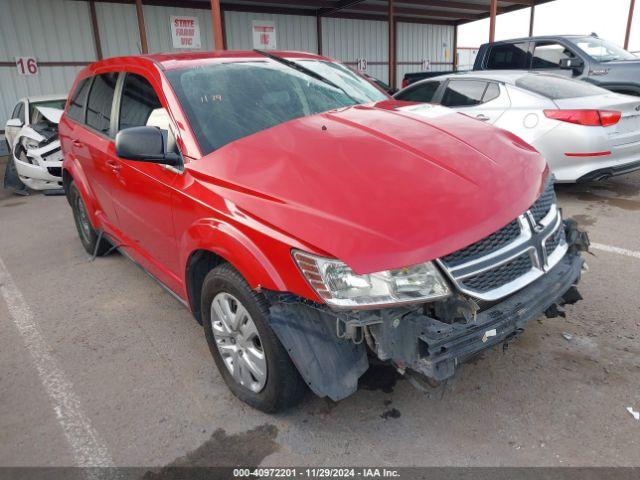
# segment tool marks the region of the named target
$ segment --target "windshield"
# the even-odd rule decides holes
[[[609,91],[583,81],[579,81],[557,76],[549,75],[540,75],[530,74],[522,77],[515,82],[515,85],[526,90],[536,93],[552,100],[559,99],[573,98],[600,95],[611,93]]]
[[[36,107],[45,107],[57,109],[64,110],[66,102],[66,99],[60,99],[58,100],[54,100],[35,102],[30,103],[30,113],[29,118],[31,123],[39,123],[43,118],[39,111],[36,110]]]
[[[387,100],[388,96],[370,83],[345,66],[334,62],[311,60],[296,61],[301,65],[329,80],[341,88],[352,98],[361,103],[377,102]]]
[[[638,59],[634,55],[610,42],[594,37],[584,37],[573,41],[579,48],[598,62],[607,62],[619,60],[629,60]]]
[[[357,104],[387,99],[385,95],[363,79],[341,67],[334,68],[321,61],[304,61],[304,66],[328,78],[340,88],[334,87],[288,66],[271,61],[249,61],[201,66],[185,69],[168,71],[167,76],[187,116],[204,155],[233,141],[293,119]]]

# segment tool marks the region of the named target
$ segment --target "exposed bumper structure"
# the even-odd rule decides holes
[[[385,359],[392,360],[395,364],[409,368],[428,377],[438,380],[443,380],[453,376],[457,365],[484,350],[502,342],[522,331],[528,322],[544,314],[551,306],[573,300],[563,298],[579,281],[583,260],[579,255],[567,255],[548,273],[506,300],[477,314],[475,321],[467,324],[447,324],[418,312],[413,312],[401,318],[402,328],[393,321],[388,319],[373,327],[372,331],[379,344],[379,357],[382,352]]]
[[[516,292],[497,302],[481,302],[480,306],[470,296],[459,294],[440,305],[430,304],[366,311],[339,312],[289,294],[267,293],[271,304],[271,325],[308,385],[317,395],[339,400],[356,391],[358,379],[368,367],[366,344],[382,361],[390,361],[401,371],[408,369],[437,381],[445,380],[453,376],[458,365],[484,350],[501,343],[521,332],[528,322],[543,315],[555,316],[560,305],[574,303],[581,298],[576,288],[584,263],[579,253],[588,246],[587,236],[577,230],[575,222],[569,220],[563,223],[567,241],[566,254],[541,276]]]

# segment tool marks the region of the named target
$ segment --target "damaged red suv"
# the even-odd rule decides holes
[[[562,220],[545,160],[532,148],[511,134],[440,107],[398,102],[338,62],[311,54],[255,51],[139,56],[104,60],[87,67],[78,76],[59,126],[64,162],[63,180],[82,244],[89,254],[103,255],[115,248],[136,262],[190,308],[201,325],[219,371],[233,393],[252,406],[271,413],[296,403],[308,389],[337,401],[354,392],[373,355],[394,365],[400,372],[437,382],[451,377],[462,361],[521,332],[527,322],[543,314],[557,315],[560,305],[580,299],[576,286],[584,263],[579,252],[588,242],[571,221]]]

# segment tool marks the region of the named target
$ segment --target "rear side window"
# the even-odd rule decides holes
[[[119,130],[132,127],[149,125],[149,120],[155,110],[162,109],[160,101],[153,88],[149,82],[142,76],[135,74],[127,74],[123,88],[120,107],[119,126]]]
[[[442,105],[453,107],[473,106],[482,103],[484,93],[487,86],[487,82],[472,80],[466,80],[462,81],[456,80],[449,82],[443,96]]]
[[[119,74],[116,71],[96,76],[92,85],[87,103],[87,113],[86,124],[92,128],[104,134],[109,134],[111,118],[111,112],[116,82]]]
[[[523,42],[524,43],[506,44],[498,45],[491,47],[487,64],[487,68],[492,69],[528,69],[528,42]]]
[[[541,43],[537,43],[534,50],[532,64],[532,69],[540,69],[559,68],[560,61],[563,59],[575,58],[574,54],[564,46],[558,43],[552,42],[545,42]]]
[[[79,122],[84,123],[85,120],[84,115],[84,107],[91,78],[85,78],[79,82],[79,83],[71,98],[67,114],[67,116]]]
[[[435,94],[442,82],[433,81],[429,82],[421,83],[398,94],[395,98],[398,100],[420,102],[431,102]]]
[[[530,74],[524,76],[516,81],[516,86],[551,99],[557,99],[574,98],[598,95],[610,93],[608,90],[595,86],[583,81],[579,81],[561,77],[549,75],[538,75]]]

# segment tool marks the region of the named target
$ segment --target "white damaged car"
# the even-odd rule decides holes
[[[39,103],[36,98],[30,100],[21,100],[24,110],[16,112],[18,115],[7,122],[6,129],[6,136],[8,141],[13,162],[20,181],[29,188],[35,190],[53,190],[62,187],[61,169],[63,157],[58,136],[58,124],[63,111],[66,99],[63,95],[55,98],[49,97]]]

